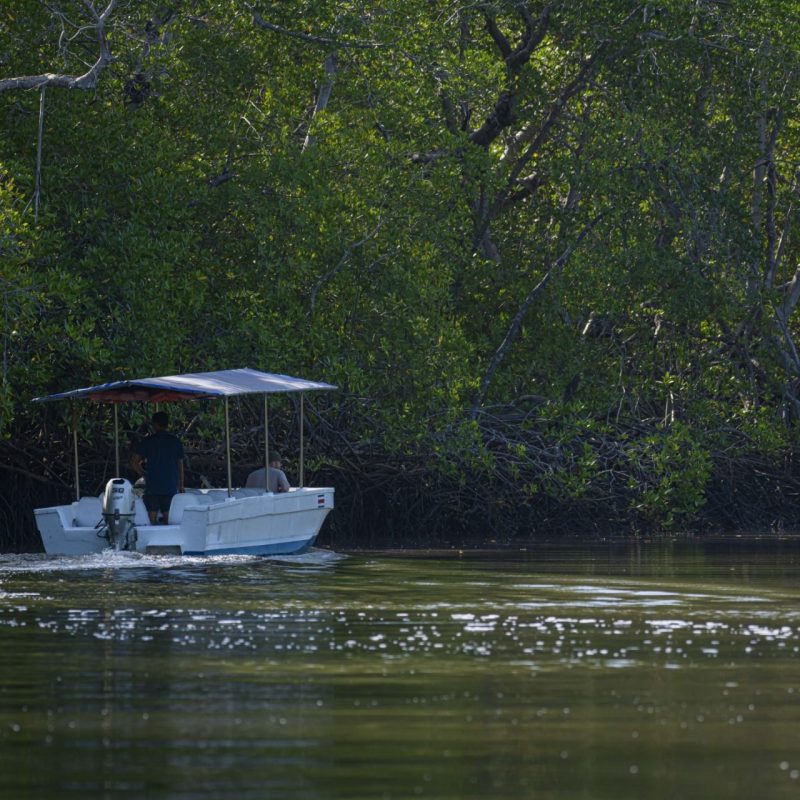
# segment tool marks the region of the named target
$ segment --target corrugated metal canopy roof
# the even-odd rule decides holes
[[[278,374],[266,373],[250,369],[238,369],[118,381],[35,398],[34,402],[44,402],[56,400],[85,398],[98,402],[115,403],[136,401],[151,402],[164,402],[254,394],[299,392],[337,389],[334,385]]]

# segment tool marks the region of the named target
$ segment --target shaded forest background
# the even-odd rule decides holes
[[[308,398],[307,409],[308,479],[336,486],[338,503],[325,534],[338,544],[439,544],[561,534],[600,535],[679,530],[780,530],[800,527],[796,436],[800,414],[800,355],[797,350],[800,240],[795,230],[800,202],[800,15],[796,0],[604,0],[469,2],[402,0],[340,2],[5,0],[0,8],[0,537],[5,547],[36,547],[31,508],[69,499],[73,480],[67,404],[33,405],[32,397],[113,379],[246,366],[336,383],[340,391]],[[220,409],[199,405],[170,409],[189,455],[189,479],[224,482]],[[86,406],[78,423],[84,489],[98,491],[114,466],[108,409]],[[236,479],[260,463],[259,407],[245,402],[234,409]],[[271,410],[272,431],[296,480],[297,409],[288,399]],[[123,429],[137,430],[150,410],[123,408]]]

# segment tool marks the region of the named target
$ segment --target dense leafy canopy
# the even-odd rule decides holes
[[[335,382],[342,388],[317,447],[333,477],[377,475],[376,462],[420,476],[428,493],[448,482],[457,488],[437,505],[457,515],[481,517],[489,492],[501,525],[545,515],[564,503],[610,504],[629,525],[671,526],[692,521],[716,485],[722,457],[763,458],[777,469],[790,452],[800,410],[800,357],[797,350],[800,247],[795,227],[800,199],[800,128],[798,122],[800,16],[796,0],[694,0],[567,2],[312,2],[7,0],[0,9],[0,275],[2,366],[0,429],[11,475],[53,476],[39,452],[22,455],[42,420],[31,396],[120,377],[245,366]],[[53,441],[41,452],[58,461]]]

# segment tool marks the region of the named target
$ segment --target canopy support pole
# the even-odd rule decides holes
[[[120,470],[120,460],[119,437],[119,428],[118,407],[118,403],[113,403],[114,419],[114,431],[115,453],[115,464],[116,468],[115,477],[121,477]]]
[[[270,467],[269,460],[269,425],[268,402],[268,396],[265,392],[263,396],[264,408],[264,454],[265,476],[265,493],[269,492],[269,471]]]
[[[229,424],[229,400],[227,396],[225,396],[224,404],[225,410],[226,447],[227,475],[227,481],[228,497],[232,496],[232,480],[231,457],[230,422]]]
[[[300,449],[299,468],[299,487],[303,489],[304,483],[304,396],[303,392],[300,392],[299,417],[299,425],[300,429],[299,434]]]
[[[72,423],[73,441],[74,466],[75,470],[75,483],[76,499],[80,500],[81,495],[80,490],[79,461],[78,454],[78,432],[77,428],[78,418],[77,408],[75,403],[72,399],[70,402]]]

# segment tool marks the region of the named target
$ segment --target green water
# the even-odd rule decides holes
[[[796,798],[800,789],[800,541],[731,541],[540,547],[502,553],[337,555],[321,551],[287,561],[235,558],[218,560],[115,556],[50,559],[39,556],[0,556],[0,798],[11,800],[62,798],[610,798]]]

